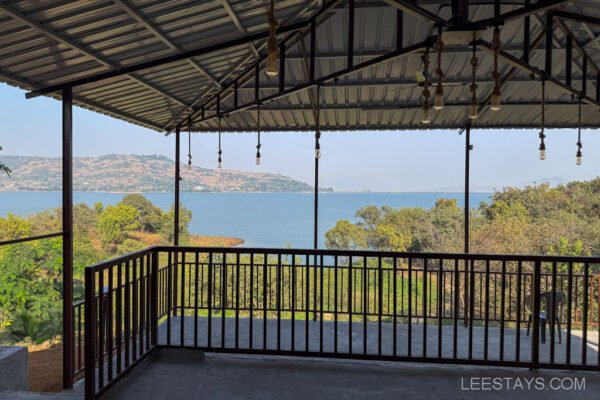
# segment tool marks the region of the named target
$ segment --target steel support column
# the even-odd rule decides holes
[[[73,149],[72,145],[73,135],[72,102],[73,102],[72,89],[68,88],[62,91],[62,182],[63,187],[62,194],[63,258],[63,388],[73,388],[73,343],[74,337],[73,326],[73,183]]]
[[[469,230],[470,224],[469,217],[470,201],[469,203],[470,181],[470,153],[473,148],[470,141],[471,125],[472,124],[468,123],[465,130],[465,176],[464,211],[464,253],[467,254],[469,253]]]
[[[470,206],[469,196],[470,190],[470,154],[472,147],[470,139],[471,127],[471,123],[470,121],[466,124],[465,131],[465,173],[464,212],[464,253],[469,254],[469,232],[470,220],[469,216]],[[464,314],[464,326],[469,327],[469,299],[470,301],[469,290],[470,286],[469,279],[469,262],[465,259],[464,263],[465,275],[465,281],[463,294]],[[474,268],[472,264],[470,268]]]
[[[180,179],[181,181],[180,172],[180,128],[181,127],[177,126],[175,134],[175,189],[174,220],[174,224],[173,241],[175,246],[179,246],[179,236],[180,214]]]

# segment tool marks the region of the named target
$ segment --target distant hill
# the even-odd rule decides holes
[[[174,182],[174,161],[164,156],[124,155],[105,155],[107,156],[78,158],[74,158],[74,191],[132,192],[155,192],[172,191]],[[181,190],[201,192],[305,192],[313,190],[312,186],[282,175],[269,173],[246,172],[226,169],[217,170],[194,167],[190,170],[182,164],[181,171]],[[0,175],[0,191],[60,191],[62,186],[61,158],[13,156],[1,156],[2,161],[13,171],[10,178]]]

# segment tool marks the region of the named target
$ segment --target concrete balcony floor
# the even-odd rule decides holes
[[[572,373],[491,368],[464,367],[417,364],[295,358],[212,354],[207,355],[195,350],[162,348],[158,350],[109,391],[103,398],[113,400],[141,400],[156,399],[175,400],[206,399],[217,400],[248,399],[252,400],[363,399],[373,400],[380,399],[452,399],[505,399],[507,395],[519,399],[575,399],[592,398],[594,394],[600,393],[600,375],[592,373]],[[556,377],[561,378],[585,377],[585,391],[568,391],[506,390],[485,392],[464,390],[473,377],[542,378],[547,382]]]

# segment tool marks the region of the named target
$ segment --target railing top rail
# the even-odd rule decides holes
[[[110,267],[130,261],[152,253],[159,249],[155,247],[150,247],[131,253],[104,261],[85,267],[91,270],[98,271],[103,270]]]
[[[216,253],[250,254],[297,255],[338,256],[347,257],[349,256],[356,257],[412,258],[429,259],[447,259],[482,261],[488,260],[493,261],[511,261],[534,262],[581,263],[600,264],[600,257],[594,256],[565,256],[543,255],[518,255],[463,253],[419,253],[384,251],[358,250],[326,250],[304,249],[282,248],[259,248],[237,247],[206,247],[184,246],[156,246],[148,249],[152,251],[167,252],[188,252],[193,253],[197,252]]]
[[[64,232],[60,231],[62,232],[58,232],[41,235],[21,238],[7,240],[5,241],[0,241],[0,246],[3,246],[16,244],[45,239],[63,236]]]

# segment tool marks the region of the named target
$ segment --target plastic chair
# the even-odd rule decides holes
[[[540,294],[540,306],[541,310],[539,315],[541,331],[541,342],[545,343],[546,322],[549,322],[552,327],[552,317],[554,317],[555,327],[556,325],[559,341],[559,343],[562,343],[561,330],[561,312],[564,295],[562,292],[555,292],[553,296],[553,292],[544,292]],[[529,336],[532,319],[532,314],[530,310],[527,323],[527,336]],[[556,299],[556,305],[553,304],[553,297]]]

